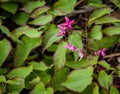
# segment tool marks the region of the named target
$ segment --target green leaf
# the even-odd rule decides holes
[[[90,49],[95,50],[99,50],[101,48],[108,48],[114,46],[114,45],[118,40],[119,39],[118,36],[112,36],[110,37],[105,37],[100,40],[95,40],[88,42],[88,47],[90,47]]]
[[[103,70],[101,70],[98,76],[98,80],[101,86],[107,89],[109,89],[109,86],[112,84],[113,78],[111,75],[107,75],[107,73]]]
[[[17,44],[16,52],[15,50],[14,62],[14,66],[21,66],[27,58],[32,49],[36,48],[36,47],[40,46],[42,41],[41,38],[30,38],[26,36],[23,36],[21,41],[24,43],[19,44],[21,43]]]
[[[41,7],[40,7],[34,10],[30,16],[30,17],[35,18],[39,16],[39,15],[44,13],[51,8],[47,6],[43,6]]]
[[[17,10],[18,6],[16,2],[8,1],[10,2],[5,2],[0,4],[2,5],[0,7],[13,14],[15,14]]]
[[[60,69],[65,66],[66,60],[66,50],[67,50],[64,46],[68,44],[65,42],[61,42],[58,46],[58,47],[54,55],[53,60],[54,58],[54,63],[55,71],[59,70]]]
[[[95,10],[91,15],[88,22],[88,26],[92,26],[91,25],[94,21],[95,20],[100,17],[105,16],[103,15],[108,14],[113,11],[112,9],[105,7],[103,8],[102,6],[102,8]]]
[[[43,73],[39,76],[41,77],[41,81],[46,85],[50,83],[51,79],[51,75],[50,75],[46,73]]]
[[[118,0],[109,0],[113,3],[120,9],[120,1]]]
[[[77,47],[77,48],[81,48],[82,50],[83,46],[81,36],[78,32],[73,32],[70,36],[69,34],[68,41],[68,42]]]
[[[53,94],[53,89],[49,87],[46,89],[45,90],[45,85],[42,83],[40,83],[36,85],[34,89],[29,93],[32,94]]]
[[[73,32],[70,36],[69,34],[68,41],[68,42],[77,47],[78,48],[82,49],[83,47],[81,36],[78,32]],[[75,51],[74,54],[74,58],[76,62],[79,57],[78,52],[79,51]]]
[[[53,9],[57,9],[61,11],[62,12],[67,13],[71,13],[74,9],[75,4],[77,0],[59,0],[54,4]]]
[[[102,32],[106,35],[110,36],[120,34],[120,27],[108,27],[102,30]]]
[[[108,63],[104,61],[99,61],[98,64],[109,70],[112,69],[109,63]]]
[[[0,68],[0,75],[3,75],[7,73],[7,69],[5,68]]]
[[[102,24],[113,23],[120,22],[120,20],[116,18],[112,17],[108,15],[104,15],[106,16],[103,16],[95,20],[94,19],[95,24]]]
[[[11,79],[15,77],[27,78],[25,77],[27,76],[32,72],[33,68],[32,66],[28,66],[26,67],[22,67],[16,68],[10,71],[7,75],[7,77]]]
[[[64,81],[62,85],[73,91],[80,92],[82,92],[90,83],[91,85],[92,79],[93,69],[90,65],[89,67],[82,69],[75,70],[71,72],[68,76],[67,80],[65,82]]]
[[[10,80],[7,81],[8,85],[8,92],[12,92],[17,91],[18,92],[23,91],[21,90],[25,87],[24,83],[24,79],[22,78],[15,77],[17,78],[12,78],[14,79]]]
[[[95,86],[93,90],[93,93],[91,94],[101,94],[99,92],[99,88],[97,84],[95,84]]]
[[[0,25],[0,30],[5,34],[8,36],[11,36],[11,33],[8,28],[2,25]]]
[[[27,36],[31,38],[35,38],[40,37],[40,36],[42,33],[43,32],[39,32],[37,29],[29,27],[30,26],[24,25],[26,26],[22,26],[17,28],[13,31],[12,32],[12,38],[15,40],[19,38],[20,36],[25,34]]]
[[[92,57],[94,56],[86,56],[88,57],[81,59],[83,60],[78,61],[74,62],[76,61],[68,61],[66,62],[66,66],[72,68],[73,69],[77,69],[84,68],[88,66],[97,64],[98,57],[96,56]]]
[[[50,30],[46,31],[44,36],[43,43],[44,48],[43,51],[47,49],[49,47],[55,42],[61,39],[63,37],[58,37],[57,35],[59,31],[59,30],[56,26],[52,24],[49,29]]]
[[[100,92],[100,94],[108,94],[108,91],[104,89],[103,88]]]
[[[36,78],[32,79],[29,83],[32,85],[34,85],[40,82],[40,77],[37,76]]]
[[[39,62],[31,61],[33,62],[28,62],[29,65],[32,65],[34,70],[37,70],[44,71],[51,68],[51,65],[50,67],[46,66],[46,65],[43,61]]]
[[[99,7],[103,7],[105,5],[103,5],[101,0],[88,0],[88,5],[90,6]]]
[[[110,89],[110,94],[120,94],[118,89],[114,86],[111,86]]]
[[[19,12],[15,15],[14,15],[12,19],[13,19],[13,22],[14,20],[16,24],[21,25],[25,25],[29,18],[29,14],[23,12]]]
[[[112,9],[105,7],[106,8],[101,8],[97,10],[94,11],[91,15],[89,21],[92,21],[98,18],[104,16],[102,15],[108,14],[113,11]]]
[[[52,21],[52,15],[40,15],[40,16],[36,18],[30,22],[28,23],[30,24],[39,26],[40,25],[44,25]]]
[[[25,3],[27,4],[22,8],[20,9],[28,13],[30,13],[35,9],[38,7],[40,7],[44,5],[45,5],[45,1],[30,1],[29,3]]]
[[[12,48],[10,42],[8,40],[4,39],[0,41],[0,66],[2,66],[2,65],[6,59],[10,52]]]
[[[5,76],[1,75],[0,78],[0,84],[2,82],[6,82],[6,80]]]
[[[97,25],[95,26],[94,26],[90,32],[89,36],[91,37],[89,38],[96,39],[100,40],[102,37],[103,36],[101,31],[102,25]]]
[[[68,74],[69,74],[70,70],[69,68],[62,68],[62,69],[55,73],[51,81],[51,85],[55,90],[55,91],[60,89],[61,87],[62,81],[63,83],[66,79]]]

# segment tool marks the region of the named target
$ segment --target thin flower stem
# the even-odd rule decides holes
[[[113,57],[120,56],[120,53],[113,53],[115,54],[110,54],[105,56],[104,58],[109,58]]]
[[[76,7],[84,1],[85,0],[80,0],[75,4],[75,8]]]

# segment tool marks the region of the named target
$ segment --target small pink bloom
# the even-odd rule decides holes
[[[78,50],[80,49],[71,44],[69,44],[64,47],[67,48],[73,52],[76,50]]]
[[[79,57],[79,61],[85,56],[83,48],[82,50],[78,52]]]
[[[69,20],[69,18],[67,17],[65,17],[65,22],[59,25],[66,27],[68,31],[72,29],[72,26],[75,22],[75,20]]]
[[[106,51],[109,49],[106,48],[105,48],[98,50],[96,53],[96,55],[100,55],[104,57],[106,56]]]
[[[58,25],[59,31],[59,32],[57,36],[62,36],[62,35],[66,36],[66,27],[64,27],[60,25]]]

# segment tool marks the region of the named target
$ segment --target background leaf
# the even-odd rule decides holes
[[[15,14],[17,10],[18,6],[19,5],[15,2],[14,2],[8,1],[10,2],[3,2],[0,7],[13,14]]]
[[[95,24],[102,24],[113,23],[120,22],[120,20],[116,18],[112,17],[108,15],[104,15],[106,16],[103,16],[95,20],[94,19]]]
[[[67,43],[63,41],[64,42],[62,42],[59,44],[57,49],[53,57],[54,61],[55,72],[56,71],[60,69],[65,66],[66,60],[66,51],[67,49],[63,47],[66,45],[67,45]]]
[[[20,9],[28,13],[30,13],[35,9],[38,7],[45,5],[45,1],[31,1],[27,3],[26,4],[23,8]]]
[[[15,15],[14,15],[12,19],[14,19],[12,20],[16,22],[16,24],[21,25],[25,25],[29,18],[29,14],[23,12],[19,12]]]
[[[61,86],[62,82],[63,82],[67,79],[66,78],[70,71],[69,68],[62,68],[62,69],[55,73],[54,76],[51,81],[51,86],[54,87],[55,91],[58,90],[59,90],[63,87]]]
[[[31,38],[41,37],[39,36],[43,33],[42,32],[38,32],[38,30],[34,28],[30,27],[26,25],[24,26],[19,27],[12,31],[12,38],[15,40],[17,40],[20,36],[25,34],[27,36]]]
[[[22,67],[14,69],[7,74],[7,77],[11,79],[15,77],[26,78],[26,76],[27,76],[32,72],[33,68],[32,66],[28,66],[26,67]]]
[[[11,33],[8,28],[2,25],[0,25],[0,28],[2,32],[8,36],[11,36]]]
[[[66,87],[71,90],[78,92],[82,92],[90,83],[91,85],[92,80],[93,68],[92,67],[88,67],[84,69],[75,70],[69,74],[67,80],[65,82],[64,81],[62,85]]]
[[[57,36],[57,35],[59,31],[59,30],[56,26],[52,24],[48,30],[49,31],[46,31],[44,36],[43,43],[44,48],[43,51],[49,47],[55,42],[61,39],[62,38]]]
[[[110,89],[110,94],[119,94],[120,93],[118,89],[114,86],[111,86]]]
[[[36,85],[34,89],[29,93],[32,94],[53,94],[53,89],[49,87],[50,88],[45,89],[45,85],[42,83],[40,83]]]
[[[23,42],[23,44],[19,44],[21,43],[17,44],[17,47],[15,52],[14,61],[14,65],[17,66],[21,66],[27,58],[32,49],[36,48],[36,47],[40,46],[42,41],[41,38],[30,38],[26,36],[24,36],[21,41]]]
[[[77,0],[59,0],[54,4],[53,9],[57,10],[55,9],[57,9],[61,11],[61,12],[68,13],[72,12],[74,10],[74,6]]]
[[[98,80],[101,86],[107,89],[109,89],[109,88],[112,83],[113,77],[111,75],[107,75],[107,73],[106,72],[102,70],[102,72],[101,70],[98,76]]]
[[[102,30],[102,32],[106,35],[110,36],[120,34],[120,27],[108,27]]]
[[[6,59],[10,52],[12,48],[10,42],[8,40],[4,39],[0,41],[0,66],[2,66],[2,65]]]
[[[30,24],[39,26],[40,25],[44,25],[52,21],[52,15],[40,15],[40,16],[28,23]]]
[[[108,48],[114,46],[114,45],[118,40],[118,36],[113,36],[109,37],[105,37],[100,40],[96,40],[88,42],[88,43],[89,46],[87,46],[91,48],[89,49],[95,50],[99,50],[101,48]]]
[[[89,36],[91,37],[89,38],[96,39],[100,40],[102,37],[103,36],[101,31],[102,25],[96,25],[98,26],[94,26],[90,32]]]

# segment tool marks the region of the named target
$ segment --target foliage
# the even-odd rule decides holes
[[[120,0],[0,0],[0,94],[120,94],[120,50],[120,12]]]

